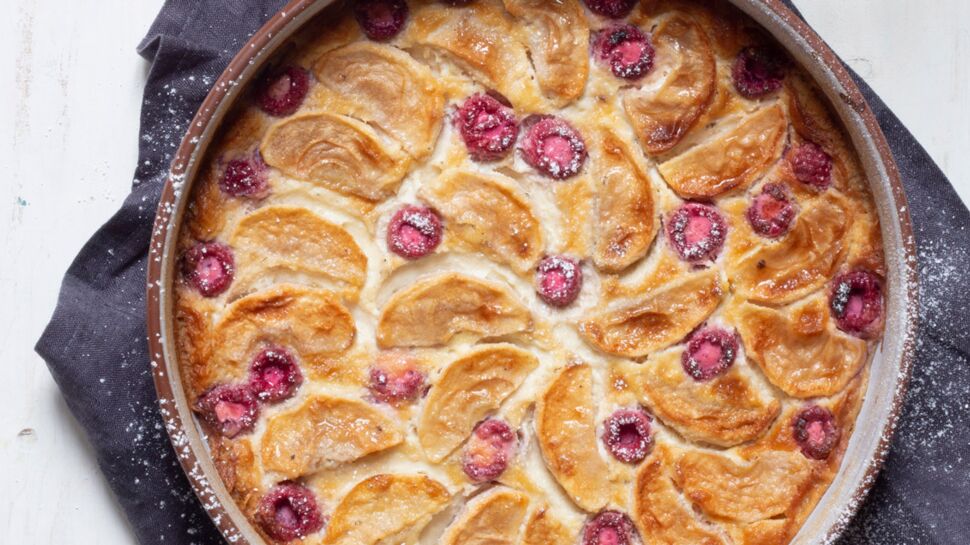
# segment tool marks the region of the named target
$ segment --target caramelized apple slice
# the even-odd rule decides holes
[[[268,420],[261,448],[263,465],[266,469],[280,473],[285,478],[293,478],[356,460],[368,454],[387,449],[400,443],[404,439],[397,423],[374,406],[358,400],[318,395],[307,399],[299,408],[276,415]]]
[[[574,364],[563,369],[553,380],[539,399],[536,411],[536,433],[542,454],[549,470],[572,500],[580,507],[592,513],[608,504],[610,493],[608,485],[609,468],[597,449],[598,439],[596,435],[596,410],[594,405],[592,368],[587,364]]]
[[[705,524],[698,518],[691,506],[679,493],[672,480],[672,472],[670,456],[666,448],[658,448],[652,456],[646,460],[638,473],[634,493],[634,515],[645,542],[684,545],[727,545],[728,541],[712,527]]]
[[[768,308],[748,303],[733,304],[730,310],[734,322],[738,325],[747,356],[761,367],[769,381],[789,395],[802,398],[832,395],[842,390],[866,362],[867,348],[865,341],[840,333],[831,321],[824,294],[819,294],[807,300],[781,309]]]
[[[780,403],[771,396],[761,392],[734,366],[724,374],[702,382],[696,381],[683,370],[681,350],[659,354],[640,365],[629,365],[626,375],[645,405],[649,406],[655,415],[688,439],[725,447],[733,446],[757,438],[768,428],[780,412]]]
[[[616,135],[608,129],[598,130],[592,165],[597,197],[597,215],[594,230],[595,243],[593,258],[594,264],[602,271],[619,272],[641,259],[647,252],[656,235],[657,221],[652,185],[644,169],[636,158],[636,154]]]
[[[241,220],[230,237],[230,243],[236,250],[237,267],[240,281],[236,284],[242,286],[262,272],[281,269],[321,277],[336,284],[340,291],[352,300],[356,298],[366,279],[367,259],[351,235],[340,227],[323,219],[305,208],[281,206],[266,206],[258,209]]]
[[[393,539],[410,532],[417,533],[429,523],[433,515],[444,509],[450,500],[450,494],[442,484],[426,476],[417,474],[380,474],[368,478],[355,485],[336,507],[327,527],[322,543],[326,545],[375,545],[381,543],[396,543],[404,541]]]
[[[749,240],[730,241],[726,262],[726,268],[736,293],[754,301],[775,304],[791,302],[819,288],[834,274],[840,258],[844,252],[843,242],[851,221],[849,209],[832,195],[802,203],[802,209],[790,231],[776,242],[760,241],[753,246]]]
[[[329,359],[348,350],[354,342],[356,327],[352,316],[333,292],[286,284],[282,284],[241,298],[228,307],[213,331],[213,354],[209,365],[214,375],[241,376],[249,366],[250,359],[261,347],[273,345],[290,348],[304,365],[323,366]]]
[[[447,224],[446,232],[457,237],[467,245],[502,263],[507,263],[521,273],[531,269],[539,257],[543,247],[540,225],[532,210],[527,198],[516,188],[515,182],[500,175],[487,175],[471,171],[454,170],[445,173],[421,190],[421,195],[443,215]]]
[[[421,281],[395,294],[385,306],[380,315],[377,327],[377,342],[383,348],[413,346],[432,346],[444,344],[459,333],[469,333],[481,338],[497,337],[530,329],[532,324],[531,314],[525,306],[504,286],[459,273],[444,273]]]
[[[560,520],[555,517],[546,507],[540,507],[533,512],[526,523],[523,539],[523,545],[571,545],[576,541],[575,537]]]
[[[511,345],[501,344],[480,347],[450,363],[429,391],[417,429],[418,438],[428,458],[434,462],[439,462],[458,447],[469,435],[477,423],[499,407],[504,400],[519,387],[528,375],[538,365],[538,361],[531,353]]]
[[[682,16],[672,16],[662,22],[653,35],[653,41],[656,48],[657,70],[663,69],[665,64],[672,64],[669,75],[658,90],[630,90],[623,94],[623,106],[643,149],[650,154],[660,154],[673,148],[694,125],[703,112],[708,108],[715,93],[716,65],[712,49],[706,34],[697,24]]]
[[[783,514],[793,502],[799,499],[812,474],[811,465],[800,453],[788,451],[765,451],[748,463],[738,462],[728,456],[708,452],[692,451],[682,456],[678,462],[674,478],[687,497],[709,515],[747,522],[751,522]]]
[[[409,161],[400,151],[385,145],[371,128],[365,124],[345,116],[322,112],[297,115],[277,123],[270,128],[261,144],[261,153],[267,164],[280,170],[290,177],[318,184],[331,190],[377,202],[393,194],[407,172]]]
[[[312,67],[319,83],[347,100],[348,114],[374,124],[393,136],[413,157],[420,159],[429,155],[441,126],[444,110],[444,96],[430,70],[396,48],[371,42],[358,42],[326,52]]]
[[[521,527],[527,513],[529,502],[528,496],[515,490],[503,487],[497,487],[480,495],[468,503],[464,509],[446,530],[440,541],[444,545],[468,545],[472,544],[507,545],[516,545]]]
[[[509,13],[523,21],[527,42],[541,90],[560,108],[576,99],[583,93],[587,80],[589,68],[588,46],[589,42],[589,27],[581,5],[578,0],[560,0],[552,10],[545,0],[505,0],[504,4]]]
[[[415,7],[413,20],[405,31],[405,40],[408,46],[412,44],[431,48],[434,52],[443,54],[475,79],[482,80],[506,97],[517,107],[529,105],[536,106],[540,92],[530,69],[530,63],[525,47],[518,41],[510,38],[514,33],[513,26],[499,1],[481,1],[467,4],[461,9],[443,9],[434,2]]]
[[[690,150],[659,165],[659,171],[671,188],[683,198],[711,198],[736,188],[743,188],[762,175],[768,167],[780,157],[785,141],[787,126],[787,120],[782,106],[777,104],[762,109],[743,119],[737,126]]]
[[[579,323],[579,332],[588,343],[605,352],[624,357],[639,358],[670,345],[682,339],[713,312],[720,302],[724,292],[717,271],[712,268],[671,282],[642,295],[640,300],[633,305],[602,313]]]

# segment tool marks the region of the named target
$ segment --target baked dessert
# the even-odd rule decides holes
[[[232,112],[205,160],[178,238],[181,255],[174,304],[179,365],[189,398],[207,433],[214,461],[239,507],[268,542],[320,544],[445,543],[770,545],[790,542],[838,471],[865,391],[868,360],[882,332],[884,260],[878,220],[865,176],[845,132],[810,78],[756,25],[725,2],[677,0],[495,0],[451,1],[361,0],[330,7],[281,53]]]

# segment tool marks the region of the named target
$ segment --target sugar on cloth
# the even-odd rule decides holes
[[[35,348],[47,363],[69,407],[93,446],[101,468],[141,544],[220,544],[224,542],[193,494],[170,445],[158,409],[147,352],[145,313],[146,263],[154,213],[172,156],[191,118],[220,73],[243,43],[285,3],[281,0],[168,0],[137,51],[151,63],[143,99],[139,160],[130,194],[120,209],[85,245],[65,275],[55,313]],[[887,135],[904,180],[918,247],[921,323],[910,391],[888,460],[872,490],[839,543],[843,545],[965,545],[970,536],[970,321],[966,316],[970,293],[965,287],[970,275],[970,215],[942,172],[903,125],[864,82],[859,83]]]

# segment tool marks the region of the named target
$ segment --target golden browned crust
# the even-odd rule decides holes
[[[677,489],[673,482],[671,454],[665,448],[660,448],[646,460],[638,471],[634,493],[634,520],[645,541],[670,545],[727,545],[728,542],[722,534],[699,518],[689,503]]]
[[[500,175],[487,176],[474,171],[450,171],[442,174],[422,188],[420,195],[442,214],[448,225],[448,237],[452,237],[498,262],[508,264],[518,271],[527,271],[532,268],[539,257],[543,247],[540,224],[532,210],[532,205],[516,186],[514,181]]]
[[[430,70],[396,48],[367,42],[356,42],[344,47],[328,51],[313,64],[312,69],[318,81],[341,101],[333,105],[334,109],[376,125],[393,136],[408,153],[418,159],[429,156],[441,127],[444,102],[443,93]]]
[[[477,497],[467,504],[462,512],[451,524],[440,541],[442,545],[515,545],[529,505],[529,498],[523,493],[503,487],[498,487]]]
[[[575,538],[565,526],[550,513],[545,507],[535,510],[527,521],[523,536],[523,545],[568,545],[574,542]]]
[[[866,362],[867,346],[865,342],[838,331],[830,318],[825,298],[819,295],[782,309],[764,307],[745,302],[734,306],[731,312],[743,340],[748,356],[761,367],[769,381],[789,395],[800,398],[831,396],[843,390]]]
[[[426,476],[403,474],[380,474],[365,479],[354,486],[336,507],[326,529],[322,543],[329,545],[372,545],[392,540],[396,536],[420,529],[429,522],[432,516],[445,507],[450,498],[448,490],[440,483]]]
[[[256,426],[229,440],[208,429],[213,461],[228,491],[252,521],[266,492],[284,480],[296,480],[314,494],[327,526],[302,540],[306,544],[575,543],[587,519],[604,508],[628,512],[644,543],[698,545],[785,545],[793,538],[837,474],[863,400],[873,344],[838,330],[828,304],[833,277],[859,268],[886,276],[879,220],[861,163],[832,109],[805,72],[790,66],[781,90],[757,100],[738,94],[731,75],[735,57],[743,47],[773,44],[756,24],[722,0],[642,0],[626,20],[648,33],[656,51],[653,70],[640,80],[620,80],[589,51],[592,37],[606,25],[578,0],[480,0],[459,7],[432,0],[409,0],[410,15],[402,33],[385,42],[367,41],[346,5],[337,5],[285,48],[279,64],[297,64],[310,74],[310,92],[295,113],[278,118],[264,113],[252,93],[225,119],[195,182],[176,248],[183,253],[199,242],[218,242],[232,249],[234,263],[231,287],[215,297],[203,297],[181,273],[172,288],[176,351],[183,383],[191,403],[215,385],[247,385],[255,356],[271,346],[287,349],[303,376],[293,399],[260,403]],[[562,116],[579,130],[590,153],[578,175],[558,182],[538,177],[515,150],[497,162],[473,162],[454,124],[454,112],[469,95],[491,91],[506,97],[520,123],[531,114]],[[725,247],[712,263],[688,264],[673,250],[663,225],[674,209],[690,199],[704,200],[722,211],[728,227]],[[509,468],[493,484],[470,484],[463,445],[485,417],[507,421],[517,437]],[[403,205],[428,206],[442,218],[443,238],[434,255],[411,261],[390,254],[385,228]],[[705,324],[736,331],[741,345],[734,365],[719,376],[698,383],[682,369],[685,338]],[[625,465],[611,456],[602,439],[604,421],[614,410],[639,406],[651,413],[654,444],[643,462]],[[545,255],[576,257],[586,280],[579,301],[561,311],[539,302],[534,294],[535,266]],[[795,218],[789,230],[774,240],[757,235],[747,218],[752,199],[769,183],[780,184],[794,203]],[[840,436],[826,460],[806,458],[793,435],[795,415],[812,403],[832,411]],[[832,158],[831,186],[823,190],[798,181],[790,151],[811,141]],[[255,160],[268,187],[264,195],[232,198],[219,185],[229,160]],[[384,403],[369,382],[382,364],[392,373],[418,372],[425,378],[413,401]]]
[[[403,435],[399,423],[379,409],[360,400],[322,395],[317,395],[307,399],[303,404],[294,410],[278,414],[268,419],[261,445],[262,460],[266,469],[280,474],[283,478],[291,479],[341,464],[352,462],[371,453],[387,449],[403,441]]]
[[[737,445],[755,439],[767,430],[780,411],[779,401],[753,384],[751,379],[735,367],[724,374],[704,382],[697,382],[683,371],[681,362],[682,350],[661,353],[640,365],[628,365],[624,374],[644,404],[665,423],[673,427],[683,436],[691,440],[726,447]]]
[[[524,23],[517,28],[524,34],[523,43],[527,44],[541,90],[560,108],[581,96],[585,87],[589,70],[589,57],[586,50],[589,41],[590,29],[579,0],[560,0],[555,9],[550,9],[547,0],[504,0],[505,9]]]
[[[654,190],[645,170],[631,148],[620,138],[607,128],[600,128],[595,134],[594,156],[595,171],[593,175],[596,199],[596,227],[594,231],[593,263],[601,270],[609,272],[619,272],[634,264],[646,255],[657,233],[657,219]]]
[[[531,316],[527,308],[520,303],[507,287],[461,274],[449,273],[427,279],[395,294],[381,312],[377,328],[377,343],[383,347],[432,346],[446,343],[456,335],[462,333],[472,334],[481,338],[493,338],[526,330],[531,327]]]
[[[511,345],[500,344],[483,346],[464,355],[448,364],[429,391],[417,427],[418,438],[428,458],[436,462],[440,461],[453,451],[472,431],[475,425],[492,411],[496,410],[507,397],[520,386],[530,372],[536,368],[538,361],[530,352]]]
[[[610,501],[610,493],[608,485],[609,467],[597,451],[596,425],[594,409],[593,374],[589,364],[574,364],[565,367],[548,386],[538,402],[536,412],[536,432],[543,456],[550,471],[572,500],[582,508],[592,512],[598,511]]]
[[[373,201],[380,200],[391,195],[407,173],[409,162],[397,147],[381,140],[378,134],[366,124],[346,116],[325,112],[317,112],[298,115],[276,123],[267,132],[260,147],[261,153],[267,164],[294,178],[317,184],[332,190]]]
[[[775,162],[780,155],[787,135],[787,120],[781,105],[775,105],[760,110],[741,120],[737,126],[659,165],[659,171],[666,181],[677,194],[686,199],[708,199],[738,188],[744,188],[762,175],[769,165]]]
[[[680,340],[710,315],[721,301],[724,291],[716,270],[709,269],[671,282],[641,296],[641,300],[631,305],[597,315],[579,324],[579,331],[586,340],[599,349],[610,354],[632,358],[639,358],[666,347]]]
[[[673,16],[663,21],[654,33],[658,63],[669,63],[670,73],[660,88],[652,92],[633,90],[627,92],[623,98],[624,109],[644,150],[653,155],[667,152],[677,145],[708,107],[714,95],[716,83],[716,67],[708,36],[701,27],[688,18]]]

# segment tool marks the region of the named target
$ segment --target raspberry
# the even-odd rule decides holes
[[[268,183],[266,177],[266,166],[257,150],[250,159],[234,159],[227,162],[224,168],[222,177],[219,182],[220,189],[228,195],[236,197],[249,197],[258,199],[264,197],[268,190]]]
[[[582,167],[587,157],[587,149],[582,137],[574,127],[565,120],[551,116],[536,116],[526,120],[530,126],[520,146],[525,162],[548,177],[560,180],[576,175]]]
[[[303,376],[294,358],[286,349],[279,347],[272,347],[264,350],[257,355],[251,364],[249,384],[260,401],[271,403],[277,403],[292,397],[303,381]]]
[[[829,303],[831,311],[836,320],[838,328],[851,334],[863,338],[869,338],[877,334],[882,327],[883,317],[883,307],[881,283],[876,275],[867,271],[859,270],[840,275],[833,280]]]
[[[734,86],[741,95],[750,99],[761,98],[780,89],[784,79],[788,62],[786,58],[774,48],[763,46],[759,47],[746,47],[740,51],[733,66],[732,75]]]
[[[792,422],[794,438],[799,445],[803,454],[810,459],[823,460],[827,458],[839,439],[840,433],[834,422],[834,415],[828,409],[815,405],[802,409],[794,418]]]
[[[753,230],[760,235],[769,238],[776,238],[787,232],[795,216],[795,209],[782,184],[769,183],[764,186],[761,194],[755,197],[747,212],[747,218]]]
[[[395,213],[388,225],[386,238],[388,246],[392,252],[406,259],[415,259],[423,257],[433,252],[440,243],[442,238],[442,225],[439,217],[432,209],[410,205],[402,208]]]
[[[599,32],[594,43],[594,49],[597,59],[609,65],[613,74],[618,78],[629,79],[637,79],[648,73],[653,65],[655,51],[647,35],[642,32],[638,27],[628,24],[616,24]]]
[[[498,160],[508,154],[514,144],[518,131],[518,124],[511,109],[492,96],[485,94],[475,94],[467,99],[455,114],[454,121],[473,160],[482,162]]]
[[[686,373],[696,381],[700,382],[709,380],[726,372],[734,362],[738,349],[738,341],[734,334],[723,329],[712,327],[708,327],[697,331],[691,335],[682,356],[682,365]]]
[[[516,447],[517,440],[516,435],[505,421],[493,418],[488,418],[479,423],[475,428],[467,444],[462,456],[462,469],[471,481],[478,483],[495,480],[506,470]]]
[[[395,404],[406,401],[413,401],[424,391],[425,377],[409,358],[402,354],[390,352],[380,354],[370,372],[370,389],[374,397],[379,401],[390,404]]]
[[[636,4],[636,0],[583,0],[590,11],[596,14],[606,17],[616,19],[622,18],[628,15]]]
[[[259,107],[269,115],[280,117],[291,115],[298,109],[303,102],[309,89],[310,77],[307,71],[297,66],[288,66],[275,71],[264,78],[258,97]]]
[[[199,293],[206,297],[214,297],[224,292],[232,282],[234,274],[234,260],[232,250],[226,245],[216,242],[199,242],[183,255],[181,266],[184,277]]]
[[[639,542],[638,534],[629,516],[624,513],[613,510],[604,510],[597,514],[584,525],[582,536],[582,545],[632,545]]]
[[[653,443],[650,423],[652,419],[642,410],[621,409],[613,413],[605,422],[602,439],[608,450],[617,460],[630,464],[636,464],[643,460],[649,452]]]
[[[816,144],[812,142],[805,142],[789,151],[788,158],[796,179],[819,190],[823,190],[831,186],[831,176],[833,164],[832,157]]]
[[[578,296],[582,286],[583,277],[581,269],[575,260],[564,256],[547,256],[540,261],[536,271],[536,278],[537,292],[541,299],[551,306],[564,307],[572,303]]]
[[[232,438],[242,433],[252,431],[259,414],[258,399],[249,386],[218,385],[208,390],[197,400],[195,408],[206,422],[220,434],[228,438]]]
[[[715,259],[719,253],[726,237],[727,229],[725,221],[715,206],[692,202],[684,204],[671,215],[667,222],[666,227],[668,238],[671,244],[683,260],[694,263]]]
[[[354,14],[365,35],[371,40],[380,41],[388,40],[398,34],[404,27],[409,11],[408,6],[405,0],[355,0],[353,8]]]
[[[290,481],[284,481],[274,487],[260,499],[255,515],[255,520],[265,533],[275,540],[284,542],[302,538],[321,529],[325,521],[312,491],[300,484]]]

